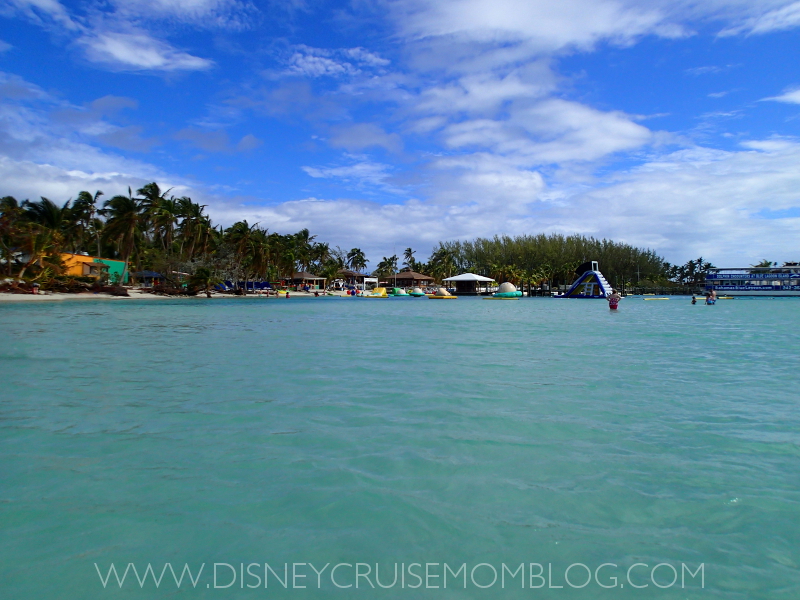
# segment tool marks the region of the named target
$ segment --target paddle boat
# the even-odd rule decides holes
[[[433,299],[457,299],[457,296],[451,294],[447,289],[441,287],[433,294],[427,295],[428,298]]]
[[[370,293],[364,293],[359,297],[366,298],[389,298],[385,287],[378,287],[373,289]]]
[[[416,297],[424,297],[427,295],[418,287],[414,287],[411,292],[408,293],[409,296]]]

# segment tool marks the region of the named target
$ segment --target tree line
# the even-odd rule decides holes
[[[45,197],[37,201],[20,201],[10,196],[0,198],[0,267],[6,276],[33,281],[43,281],[63,275],[65,268],[61,253],[85,254],[124,261],[122,281],[129,272],[155,271],[174,284],[188,273],[203,287],[221,279],[237,281],[264,280],[277,281],[299,271],[309,271],[332,280],[344,267],[359,271],[367,267],[367,257],[359,248],[344,251],[319,241],[306,228],[294,234],[280,234],[244,220],[235,223],[226,229],[213,223],[205,208],[188,197],[176,197],[152,182],[133,192],[129,187],[127,195],[117,195],[103,201],[103,192],[82,191],[74,198],[60,205]]]
[[[104,193],[83,191],[61,205],[43,197],[38,201],[19,201],[9,195],[0,199],[0,271],[13,278],[42,281],[64,275],[61,253],[81,253],[124,261],[124,273],[152,270],[175,282],[189,274],[204,288],[221,279],[245,282],[255,280],[276,281],[303,270],[333,281],[342,269],[364,272],[369,260],[360,248],[345,250],[317,240],[307,229],[291,234],[281,234],[243,220],[225,228],[214,224],[202,205],[185,196],[175,197],[154,182],[132,191],[103,200]],[[415,250],[406,247],[401,258],[395,255],[379,260],[371,274],[386,278],[401,270],[413,270],[440,280],[462,272],[472,272],[502,281],[535,286],[569,284],[574,280],[577,266],[595,259],[611,285],[662,284],[694,285],[702,281],[711,264],[700,258],[679,266],[670,265],[654,251],[622,243],[579,235],[537,234],[439,242],[426,261],[417,260]]]
[[[441,242],[433,251],[428,262],[421,267],[433,276],[440,278],[463,272],[472,272],[500,281],[509,281],[518,285],[528,283],[535,286],[547,284],[553,287],[574,282],[576,269],[585,262],[595,260],[599,262],[600,269],[612,285],[618,286],[644,281],[661,282],[669,280],[671,266],[653,250],[635,247],[628,244],[579,235],[539,234],[537,235],[499,236],[463,241],[458,240]]]

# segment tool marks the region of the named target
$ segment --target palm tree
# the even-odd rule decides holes
[[[150,216],[154,236],[160,241],[165,254],[170,255],[172,252],[172,244],[174,236],[175,228],[179,220],[180,208],[178,202],[173,198],[166,199],[162,198],[152,210]]]
[[[91,231],[95,239],[97,251],[96,256],[101,256],[100,233],[100,228],[96,220],[97,209],[96,204],[99,197],[103,195],[103,191],[97,190],[93,196],[87,191],[80,191],[72,207],[72,214],[78,228],[77,242],[80,249],[86,250],[85,239],[87,232]]]
[[[417,263],[414,257],[415,251],[411,247],[407,247],[404,252],[404,264],[409,270],[414,271],[417,269]]]
[[[347,253],[346,260],[347,266],[354,271],[359,272],[366,268],[368,262],[364,253],[360,248],[353,248]]]
[[[388,276],[396,274],[398,257],[394,255],[390,257],[384,257],[378,264],[375,272],[380,276]]]
[[[0,248],[2,252],[0,259],[3,259],[7,268],[7,275],[11,277],[12,271],[12,265],[20,240],[20,232],[19,227],[23,213],[23,204],[19,203],[13,196],[7,196],[0,199]]]
[[[191,198],[185,197],[177,198],[177,215],[181,220],[178,231],[181,241],[181,254],[191,260],[194,256],[195,247],[207,247],[207,244],[203,245],[203,240],[207,237],[211,228],[210,220],[204,213],[205,205],[200,205],[192,202]],[[184,255],[184,245],[188,242],[188,250]]]
[[[26,270],[36,263],[42,261],[45,257],[58,253],[60,244],[60,237],[57,231],[35,223],[28,223],[22,226],[19,249],[21,253],[26,259],[18,275],[18,279],[23,279]]]
[[[312,243],[316,236],[311,236],[308,229],[304,228],[298,232],[293,236],[295,240],[295,256],[300,264],[301,270],[306,271],[310,268],[310,264],[312,260],[311,253]]]
[[[27,202],[25,205],[24,216],[27,221],[37,224],[48,229],[59,235],[58,242],[72,242],[71,236],[74,231],[69,199],[63,206],[59,206],[48,198],[42,197],[39,202]]]
[[[135,249],[137,240],[142,237],[142,226],[146,218],[143,212],[143,204],[141,200],[133,197],[129,186],[128,196],[118,195],[105,202],[102,212],[108,218],[103,233],[105,239],[116,244],[124,262],[123,271],[119,282],[120,286],[125,282],[129,264],[130,258]]]
[[[233,224],[230,228],[225,231],[225,236],[226,240],[232,249],[234,254],[234,260],[237,277],[243,277],[245,281],[245,293],[248,276],[247,270],[253,259],[253,248],[254,234],[257,229],[257,223],[251,226],[245,220]]]

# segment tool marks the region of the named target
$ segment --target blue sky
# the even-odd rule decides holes
[[[783,0],[632,1],[628,0],[400,0],[364,2],[249,2],[242,0],[115,0],[60,3],[56,0],[0,0],[0,194],[65,201],[83,189],[112,195],[153,180],[205,204],[215,221],[226,225],[243,218],[284,234],[306,227],[333,245],[364,248],[372,262],[411,245],[423,259],[438,240],[486,235],[549,232],[588,234],[655,248],[674,263],[701,255],[721,266],[739,266],[761,260],[800,260],[800,35],[800,2]]]

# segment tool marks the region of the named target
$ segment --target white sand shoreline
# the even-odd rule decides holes
[[[128,289],[129,297],[108,295],[103,293],[57,293],[17,294],[0,292],[0,303],[5,302],[51,302],[69,300],[112,300],[121,301],[135,299],[154,299],[197,298],[207,299],[204,293],[200,292],[197,296],[170,296],[154,294],[134,289]],[[252,294],[244,296],[238,296],[231,294],[212,293],[212,298],[244,298],[283,299],[283,296],[271,296]],[[314,297],[313,293],[291,291],[289,300],[293,297]],[[347,297],[344,292],[332,292],[332,296]],[[320,293],[320,298],[327,295]]]

